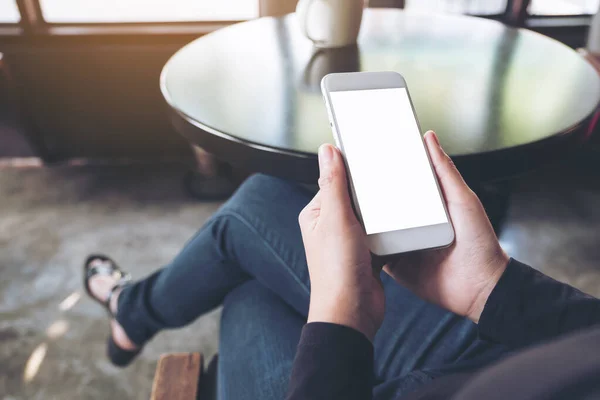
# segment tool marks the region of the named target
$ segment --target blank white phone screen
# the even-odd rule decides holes
[[[444,208],[411,105],[406,88],[383,89],[343,91],[330,92],[331,103],[339,134],[347,161],[364,226],[367,234],[373,234],[439,224],[448,222]]]

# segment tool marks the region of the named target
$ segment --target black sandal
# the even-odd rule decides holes
[[[114,319],[115,317],[110,308],[110,302],[116,290],[125,287],[131,280],[131,276],[127,273],[119,268],[117,264],[111,259],[103,255],[95,255],[88,256],[84,264],[84,286],[87,293],[91,298],[106,309],[111,319]],[[130,364],[141,351],[141,346],[139,349],[131,351],[120,348],[114,341],[111,333],[108,338],[107,349],[107,355],[112,364],[119,367],[124,367]],[[102,301],[93,294],[89,286],[89,280],[96,275],[114,276],[118,281],[111,289],[106,301]],[[108,263],[111,266],[92,267],[91,262],[98,260]]]

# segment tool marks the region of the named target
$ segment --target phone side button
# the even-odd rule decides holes
[[[340,143],[339,142],[337,133],[334,130],[333,138],[334,136],[334,140],[336,147],[341,149]]]

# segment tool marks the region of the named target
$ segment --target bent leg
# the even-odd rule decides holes
[[[469,320],[454,314],[419,298],[407,289],[398,284],[386,274],[382,272],[382,282],[384,286],[386,299],[386,309],[384,321],[374,340],[375,354],[375,377],[380,384],[375,390],[375,398],[395,398],[407,393],[431,379],[450,373],[468,370],[488,364],[506,354],[508,350],[504,346],[483,340],[478,337],[477,326]]]
[[[218,398],[226,400],[233,399],[238,400],[249,399],[279,400],[285,398],[294,358],[305,318],[285,303],[279,297],[255,280],[251,280],[235,289],[225,298],[220,333],[218,375]]]
[[[276,178],[261,175],[257,175],[248,179],[233,196],[186,245],[169,265],[148,277],[124,289],[119,296],[117,320],[134,343],[142,345],[161,329],[181,327],[191,322],[204,313],[221,304],[226,295],[249,278],[258,280],[301,314],[306,315],[308,310],[309,290],[308,272],[297,218],[301,210],[312,199],[312,194],[295,184]]]
[[[123,290],[119,298],[118,320],[134,343],[143,344],[161,329],[179,327],[190,323],[200,315],[221,304],[226,295],[243,283],[252,279],[258,281],[303,317],[307,315],[309,299],[309,278],[297,217],[301,210],[312,198],[312,194],[292,183],[258,174],[247,180],[237,192],[207,223],[190,241],[169,266]],[[421,300],[383,274],[387,302],[384,323],[375,339],[376,375],[380,382],[409,374],[414,371],[441,367],[473,358],[498,348],[478,340],[475,327],[472,323]]]

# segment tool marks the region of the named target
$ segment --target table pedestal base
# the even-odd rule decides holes
[[[184,177],[183,185],[186,191],[189,195],[199,200],[206,201],[220,201],[229,198],[237,188],[242,180],[235,179],[232,168],[229,164],[219,161],[215,156],[196,146],[192,146],[196,161],[196,169],[188,171]]]

